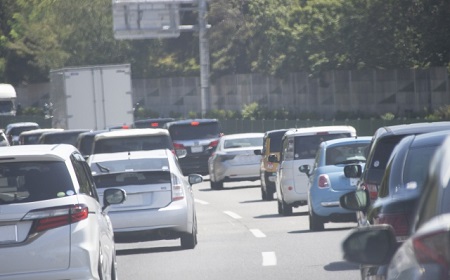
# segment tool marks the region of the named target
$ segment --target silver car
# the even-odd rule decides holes
[[[112,189],[104,195],[105,199],[102,206],[99,201],[95,186],[88,166],[79,152],[72,145],[27,145],[23,146],[1,147],[0,160],[0,279],[47,279],[116,279],[116,258],[112,226],[105,208],[112,203],[121,203],[125,198],[124,190]]]
[[[256,155],[253,150],[262,150],[264,133],[240,133],[227,135],[221,137],[217,146],[214,150],[211,150],[211,155],[208,161],[208,167],[210,178],[211,189],[222,189],[224,182],[243,181],[255,181],[260,179],[260,165],[261,155]]]
[[[191,174],[187,178],[183,176],[175,154],[170,149],[160,149],[158,150],[94,154],[90,156],[89,161],[100,197],[110,188],[119,187],[127,192],[127,199],[124,204],[111,206],[109,214],[114,228],[116,242],[134,242],[169,239],[180,239],[182,249],[193,249],[197,243],[197,223],[193,193],[191,185],[202,181],[202,176],[195,174]]]

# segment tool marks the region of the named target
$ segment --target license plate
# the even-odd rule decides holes
[[[17,229],[16,225],[8,225],[6,226],[0,226],[0,242],[12,242],[12,241],[16,242],[18,239]]]
[[[194,153],[198,153],[203,152],[203,147],[201,146],[192,146],[191,148],[191,152]]]

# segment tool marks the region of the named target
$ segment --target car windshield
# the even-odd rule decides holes
[[[196,125],[187,124],[185,125],[174,125],[169,128],[170,134],[173,140],[179,140],[202,139],[208,139],[215,138],[219,137],[220,132],[218,123],[200,123]]]
[[[302,159],[315,158],[317,150],[321,142],[339,138],[351,137],[350,133],[332,133],[330,134],[322,134],[302,136],[296,136],[295,141],[294,148],[295,146],[294,155],[295,159]]]
[[[225,140],[224,143],[224,148],[227,149],[236,148],[253,147],[262,146],[263,138],[261,137],[257,137],[253,138],[247,138],[233,139]]]
[[[94,180],[97,188],[101,188],[120,187],[130,185],[138,185],[161,184],[167,184],[171,183],[171,173],[167,171],[150,171],[146,172],[128,172],[109,174],[105,174],[94,176]]]
[[[94,146],[93,154],[106,153],[122,152],[133,151],[149,150],[162,149],[172,149],[172,144],[169,137],[165,135],[155,135],[153,136],[132,136],[126,137],[108,138],[104,138],[96,140]]]
[[[131,159],[121,160],[108,161],[96,162],[91,164],[91,169],[93,174],[100,173],[109,173],[125,171],[142,170],[169,170],[169,164],[167,158],[144,158],[142,159],[137,159],[129,160]]]
[[[71,178],[66,166],[63,162],[41,161],[39,162],[12,162],[0,164],[0,204],[7,204],[38,201],[73,195],[74,189]],[[58,177],[53,175],[58,173]]]
[[[270,151],[273,152],[280,152],[281,150],[281,140],[285,133],[285,131],[279,131],[281,132],[276,132],[271,135],[270,138]]]
[[[19,134],[25,131],[34,130],[32,129],[37,129],[40,127],[36,126],[19,126],[21,127],[16,127],[11,129],[10,134],[16,136],[21,135]]]

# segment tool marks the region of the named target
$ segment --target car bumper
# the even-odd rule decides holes
[[[231,165],[224,164],[220,165],[217,165],[214,171],[216,181],[237,181],[252,180],[252,181],[260,179],[259,168],[259,164],[247,165]]]

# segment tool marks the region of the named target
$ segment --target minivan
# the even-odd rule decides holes
[[[314,127],[291,129],[286,132],[282,138],[279,165],[277,170],[276,183],[276,188],[278,207],[278,213],[286,216],[292,214],[293,207],[299,207],[307,204],[308,200],[308,183],[309,179],[307,175],[298,170],[303,165],[312,165],[316,156],[316,152],[321,142],[339,138],[352,137],[356,137],[356,129],[351,126],[319,126]],[[272,156],[268,159],[272,162],[277,162],[276,157]]]

